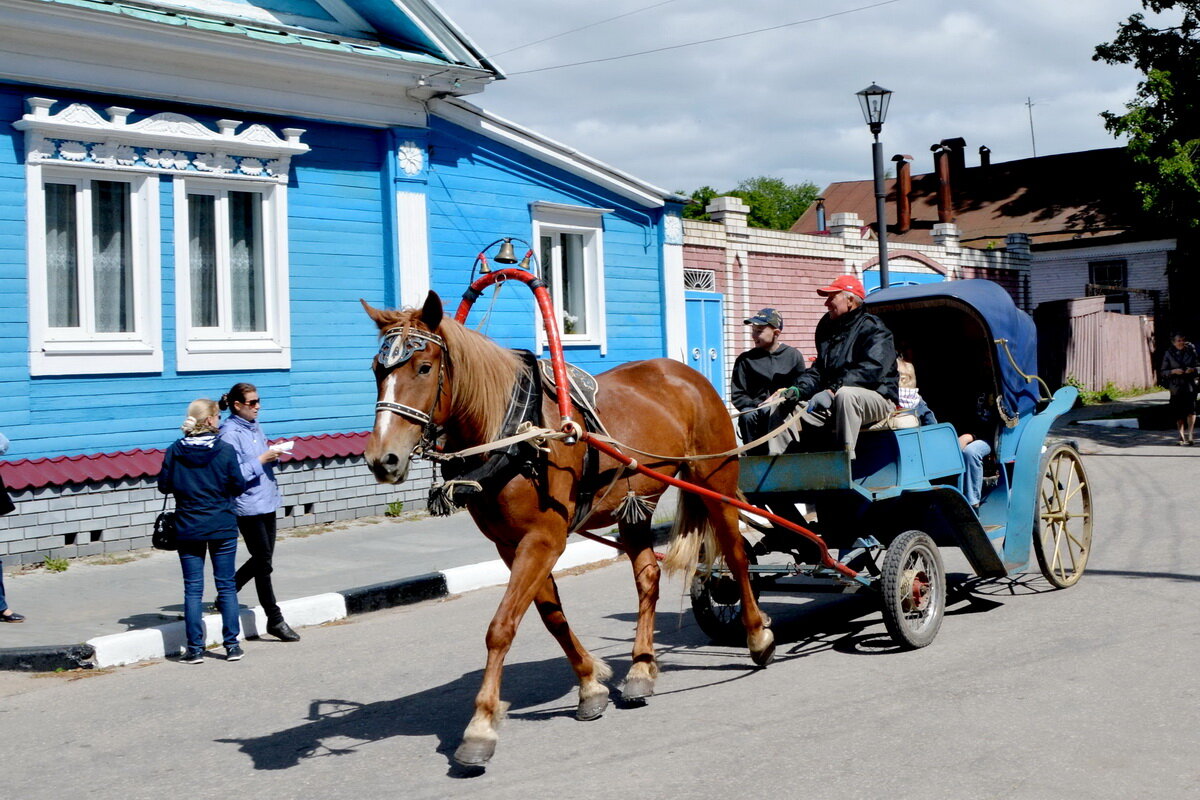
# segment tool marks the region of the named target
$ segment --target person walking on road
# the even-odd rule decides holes
[[[202,613],[205,554],[210,555],[222,622],[222,631],[227,661],[238,661],[244,656],[239,643],[240,628],[235,582],[235,570],[238,530],[233,501],[246,487],[234,448],[218,439],[219,415],[217,404],[207,398],[191,402],[181,428],[185,435],[167,449],[158,479],[158,491],[175,496],[175,522],[184,586],[185,625],[187,642],[182,664],[202,664],[206,636]]]
[[[266,632],[284,642],[296,642],[301,638],[286,622],[276,600],[272,582],[273,556],[276,539],[276,511],[281,504],[281,496],[274,473],[274,466],[281,453],[268,445],[258,420],[262,400],[256,387],[248,383],[237,383],[221,399],[219,408],[231,412],[221,425],[219,437],[236,451],[246,486],[246,491],[236,499],[237,525],[251,557],[237,570],[236,585],[239,590],[252,579],[267,620]]]
[[[1179,446],[1190,446],[1194,445],[1194,430],[1196,410],[1197,380],[1200,369],[1200,360],[1194,347],[1181,333],[1175,333],[1172,338],[1172,344],[1165,352],[1161,363],[1160,372],[1165,386],[1170,392],[1169,404],[1175,419],[1179,435]]]

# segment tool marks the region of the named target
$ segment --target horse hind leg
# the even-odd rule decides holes
[[[660,568],[655,553],[652,548],[650,520],[634,524],[620,524],[620,534],[632,566],[639,600],[637,626],[632,657],[633,662],[622,688],[622,701],[633,704],[644,704],[649,697],[653,695],[658,672],[653,640],[656,608],[659,595]]]
[[[576,674],[579,685],[576,718],[583,721],[595,720],[601,716],[608,707],[610,690],[605,683],[612,675],[612,670],[604,661],[594,656],[584,648],[570,628],[563,611],[557,586],[552,576],[548,577],[533,601],[546,628],[559,643]]]
[[[705,497],[703,501],[707,508],[714,532],[725,560],[739,586],[742,602],[742,621],[747,634],[747,645],[752,659],[756,665],[765,667],[773,661],[775,650],[774,634],[769,627],[770,619],[760,608],[752,590],[749,574],[749,565],[739,527],[737,510],[733,506]]]

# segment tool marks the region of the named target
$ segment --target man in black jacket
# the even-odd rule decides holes
[[[781,341],[783,325],[782,315],[775,308],[765,308],[743,321],[751,327],[754,346],[737,357],[733,368],[731,382],[731,403],[742,413],[737,422],[743,443],[755,440],[770,430],[775,419],[769,408],[757,409],[763,402],[777,391],[793,385],[805,369],[803,353]],[[768,449],[766,444],[747,452],[752,455],[766,454]]]
[[[801,417],[806,432],[828,430],[831,422],[836,431],[836,442],[854,458],[857,439],[861,429],[887,418],[896,409],[899,382],[893,338],[887,327],[864,307],[865,292],[862,283],[854,275],[843,275],[817,292],[824,297],[828,312],[818,323],[815,336],[818,352],[816,360],[785,393],[788,399],[809,401]]]

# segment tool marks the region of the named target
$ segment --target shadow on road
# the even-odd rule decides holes
[[[250,757],[256,770],[280,770],[292,768],[308,759],[352,755],[365,745],[399,736],[438,737],[437,751],[450,758],[472,713],[474,697],[481,683],[483,670],[475,670],[445,684],[391,700],[366,703],[337,698],[314,699],[310,704],[306,722],[294,727],[257,737],[242,739],[216,739],[221,743],[235,744]],[[507,664],[504,671],[504,696],[511,704],[509,717],[525,717],[520,709],[532,708],[558,699],[574,689],[574,678],[564,657],[539,661]],[[562,676],[562,681],[546,678],[556,673]]]

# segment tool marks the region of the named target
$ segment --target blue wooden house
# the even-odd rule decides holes
[[[0,520],[0,555],[23,561],[143,546],[158,503],[152,479],[191,399],[218,396],[239,380],[258,385],[267,435],[299,441],[282,474],[285,524],[305,524],[379,513],[390,500],[422,507],[426,488],[419,479],[401,491],[375,485],[360,460],[376,397],[368,365],[377,336],[358,301],[391,307],[419,304],[432,287],[453,311],[480,250],[502,236],[527,241],[552,289],[570,361],[595,372],[631,359],[682,354],[686,336],[680,198],[464,101],[504,75],[432,3],[416,0],[0,0],[0,314],[0,429],[13,443],[0,468],[20,511]],[[512,288],[480,300],[472,324],[486,318],[486,333],[509,346],[542,349],[531,295]]]

